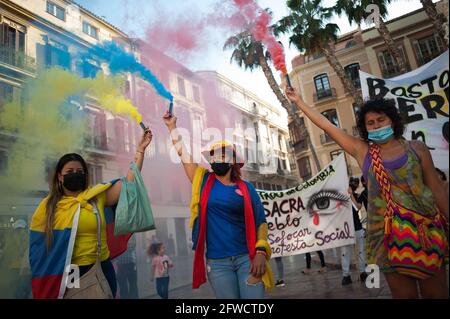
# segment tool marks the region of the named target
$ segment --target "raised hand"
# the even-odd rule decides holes
[[[176,128],[176,126],[177,118],[175,116],[171,115],[169,111],[167,111],[163,117],[163,120],[166,125],[170,131],[171,130],[175,128]]]

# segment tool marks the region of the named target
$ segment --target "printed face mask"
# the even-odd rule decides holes
[[[368,132],[368,139],[376,143],[380,144],[384,144],[386,143],[394,137],[394,132],[391,126],[390,125],[381,128],[369,131]]]

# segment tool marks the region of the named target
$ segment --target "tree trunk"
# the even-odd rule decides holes
[[[276,81],[269,65],[263,52],[262,46],[258,49],[259,63],[263,71],[269,85],[274,93],[281,104],[292,118],[298,125],[298,127],[302,127],[304,128],[300,133],[306,140],[313,157],[313,158],[317,171],[318,172],[322,169],[316,152],[314,147],[313,147],[309,133],[302,123],[298,114],[296,106],[288,100],[281,90]]]
[[[435,4],[433,4],[432,0],[420,0],[426,13],[432,22],[438,34],[438,35],[445,47],[448,47],[449,45],[448,41],[446,37],[446,33],[444,25],[446,19],[444,15],[440,13],[438,13],[436,9]]]
[[[341,82],[344,87],[345,92],[349,94],[353,97],[355,103],[359,106],[363,105],[363,100],[361,92],[355,88],[353,84],[348,77],[342,65],[337,58],[333,49],[328,45],[321,48],[322,53],[324,54],[328,62],[338,76]]]
[[[402,74],[407,72],[406,64],[401,55],[400,52],[396,46],[394,41],[385,23],[384,22],[380,16],[379,20],[379,24],[377,28],[377,29],[384,40],[385,43],[389,52],[395,60],[399,67],[400,71]]]

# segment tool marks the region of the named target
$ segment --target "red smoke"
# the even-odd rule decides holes
[[[270,24],[271,16],[264,10],[260,8],[254,0],[234,0],[234,2],[241,12],[249,22],[254,22],[255,26],[251,31],[256,41],[261,41],[266,46],[273,60],[276,69],[284,74],[287,74],[287,69],[286,67],[284,50],[282,46],[270,31],[269,24]]]

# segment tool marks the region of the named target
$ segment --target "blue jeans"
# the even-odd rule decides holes
[[[221,259],[207,259],[207,267],[208,277],[217,299],[264,299],[264,286],[262,281],[255,284],[249,284],[247,281],[250,275],[250,264],[249,254],[239,256],[229,257]]]
[[[157,294],[163,299],[168,299],[168,294],[169,280],[169,276],[164,277],[156,278],[156,286]]]

